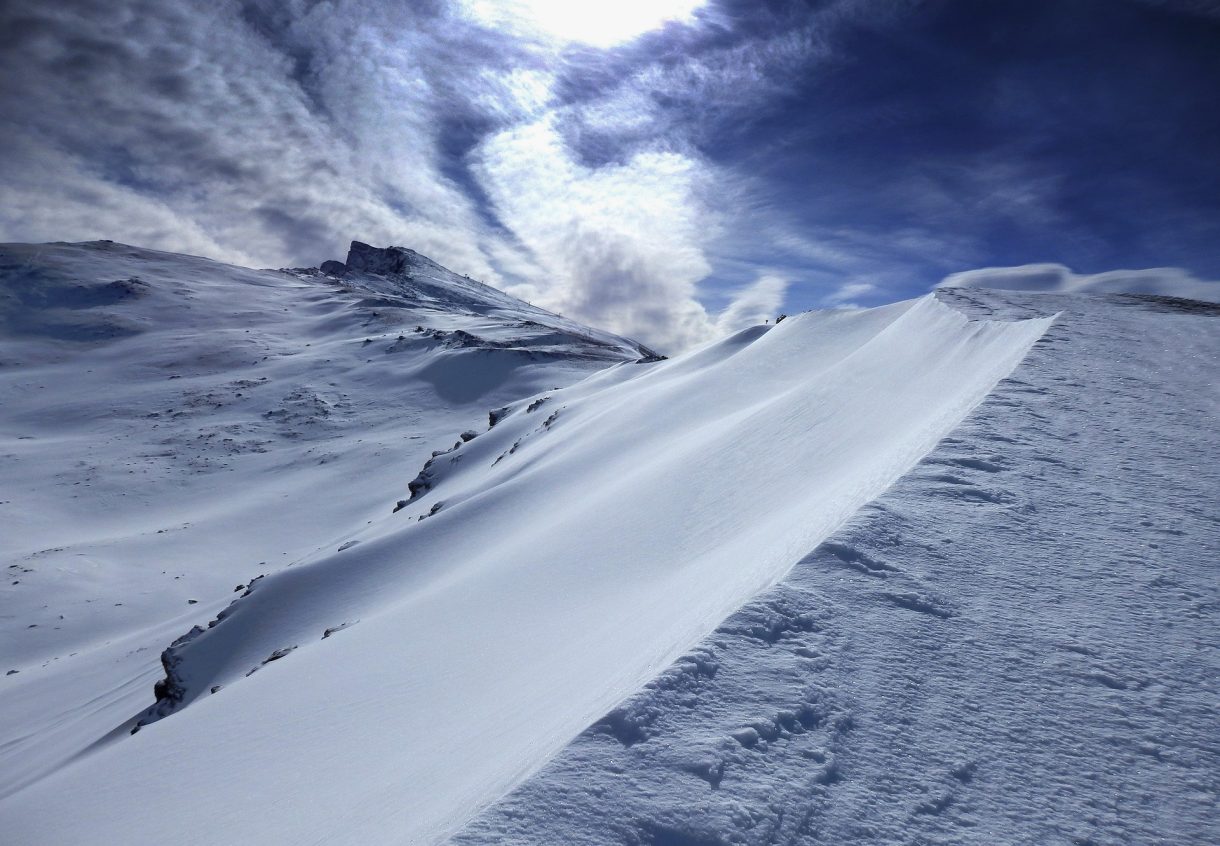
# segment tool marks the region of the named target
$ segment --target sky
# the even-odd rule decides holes
[[[109,239],[260,267],[309,266],[344,256],[349,240],[406,246],[530,301],[672,352],[785,311],[878,304],[921,294],[951,274],[1029,264],[1062,266],[1071,275],[1166,267],[1188,278],[1220,279],[1220,0],[564,0],[10,0],[0,5],[0,241]]]

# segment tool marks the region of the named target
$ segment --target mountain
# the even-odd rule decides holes
[[[1055,321],[1020,364],[910,471],[798,561],[781,583],[744,605],[674,664],[591,726],[533,778],[465,827],[455,845],[943,843],[1217,843],[1215,714],[1220,697],[1220,657],[1215,648],[1220,600],[1217,435],[1220,430],[1220,305],[1160,296],[1030,294],[957,288],[938,292],[945,304],[976,319],[1022,319],[1055,313]]]
[[[33,716],[13,704],[26,684],[65,684],[64,692],[46,694],[72,714],[88,686],[80,666],[100,667],[96,650],[133,651],[139,676],[120,711],[147,697],[156,655],[177,635],[209,617],[203,608],[254,578],[341,542],[352,528],[390,513],[432,451],[450,448],[461,432],[485,428],[488,412],[521,397],[570,383],[606,367],[656,357],[633,342],[585,327],[454,274],[408,250],[353,244],[348,263],[319,270],[257,271],[109,242],[0,246],[0,549],[6,574],[0,619],[0,672],[18,671],[5,679],[6,712],[23,736],[36,725],[65,726],[64,713],[32,693]],[[86,740],[53,743],[37,732],[15,746],[0,773],[0,791],[8,792],[77,751]],[[32,743],[48,757],[27,754]]]
[[[16,527],[3,624],[12,669],[0,688],[0,824],[18,843],[459,842],[693,844],[925,839],[1112,839],[1125,821],[1152,832],[1158,803],[1173,809],[1185,840],[1206,828],[1207,700],[1218,674],[1204,644],[1217,589],[1194,552],[1216,548],[1214,443],[1216,307],[1163,297],[1023,294],[957,288],[877,309],[807,313],[745,331],[672,359],[522,304],[407,251],[354,245],[346,260],[314,270],[250,271],[111,244],[4,247],[5,324],[3,355],[4,517]],[[1121,794],[1136,805],[1089,811]]]

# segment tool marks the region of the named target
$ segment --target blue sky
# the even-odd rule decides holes
[[[1087,275],[1123,268],[1178,267],[1200,278],[1220,278],[1220,3],[1197,0],[826,0],[822,2],[665,0],[563,3],[547,0],[200,2],[66,0],[57,4],[8,3],[0,11],[0,240],[77,240],[102,237],[260,266],[311,265],[342,255],[349,239],[411,246],[453,268],[570,315],[673,351],[778,312],[843,304],[870,305],[920,294],[948,274],[979,268],[1055,262]]]

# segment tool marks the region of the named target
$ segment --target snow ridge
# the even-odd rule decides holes
[[[1220,758],[1213,731],[1220,669],[1213,643],[1220,597],[1215,564],[1200,553],[1220,548],[1220,527],[1210,509],[1220,485],[1214,454],[1220,407],[1215,391],[1220,313],[1215,305],[1143,295],[1061,296],[958,289],[939,293],[950,304],[981,318],[1062,314],[1012,374],[914,469],[801,561],[782,582],[749,603],[640,692],[611,711],[530,780],[454,838],[462,846],[608,846],[612,844],[1023,843],[1212,843],[1220,834],[1215,816]]]
[[[205,832],[207,841],[255,836],[278,843],[332,836],[347,840],[428,843],[447,836],[678,657],[914,465],[1012,370],[1052,321],[971,321],[930,297],[869,311],[812,313],[751,330],[676,359],[651,365],[619,364],[574,385],[513,402],[488,431],[435,457],[436,483],[395,513],[384,512],[325,550],[268,577],[217,624],[177,647],[174,688],[185,691],[178,712],[38,783],[9,798],[10,818],[42,821],[26,840],[42,843],[83,831],[113,839]],[[87,785],[108,815],[38,811],[72,784]],[[129,811],[133,788],[172,768],[176,778],[157,786],[162,823]],[[267,804],[250,802],[269,781],[289,785],[301,801]],[[328,784],[303,779],[316,761],[327,761]],[[183,744],[196,750],[189,771],[173,765]],[[335,723],[334,714],[365,714],[368,720]],[[895,591],[895,602],[921,600]],[[334,787],[359,784],[358,795]]]

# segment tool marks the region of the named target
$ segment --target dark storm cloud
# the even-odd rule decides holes
[[[918,293],[948,273],[981,266],[1060,262],[1082,272],[1174,264],[1199,274],[1220,275],[1220,115],[1212,102],[1220,84],[1220,18],[1216,4],[1193,0],[823,0],[721,0],[632,40],[602,49],[555,41],[508,16],[493,26],[462,1],[182,2],[69,0],[55,4],[9,3],[0,8],[0,237],[13,240],[111,238],[261,265],[312,264],[341,253],[348,239],[411,245],[453,267],[565,312],[672,349],[775,312],[787,297],[791,306],[873,302]]]

